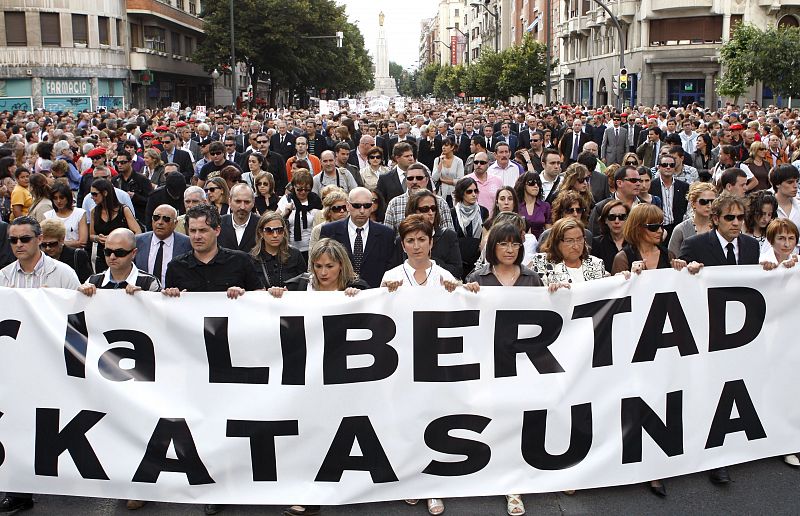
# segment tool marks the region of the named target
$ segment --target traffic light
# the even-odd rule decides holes
[[[619,78],[619,88],[623,90],[627,89],[628,87],[628,73],[626,68],[622,68],[620,69]]]

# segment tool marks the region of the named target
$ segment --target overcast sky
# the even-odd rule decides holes
[[[341,5],[345,5],[347,14],[350,21],[358,26],[365,39],[365,44],[374,61],[378,27],[378,15],[382,10],[385,15],[385,21],[384,28],[387,41],[389,60],[399,63],[405,68],[415,67],[419,57],[419,48],[420,26],[422,20],[431,17],[436,13],[438,5],[437,0],[335,0]]]

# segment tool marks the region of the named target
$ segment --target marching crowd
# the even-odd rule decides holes
[[[220,110],[194,116],[190,112],[137,110],[101,112],[0,112],[0,286],[20,288],[60,287],[92,295],[99,289],[158,292],[176,298],[184,292],[225,292],[232,299],[260,289],[279,299],[287,291],[339,291],[353,297],[362,289],[438,288],[479,293],[482,286],[545,287],[551,292],[618,274],[628,277],[653,269],[672,268],[696,274],[706,266],[760,264],[765,270],[796,265],[800,219],[800,113],[789,109],[751,105],[719,109],[651,107],[585,109],[579,106],[539,106],[422,104],[417,111],[319,113],[312,110]],[[31,494],[8,493],[0,503],[0,513],[32,508]],[[508,515],[526,513],[521,494],[506,495]],[[284,511],[290,516],[319,514],[320,507],[295,505]],[[730,482],[726,467],[709,472],[712,483]],[[443,499],[426,500],[430,515],[445,512]],[[667,496],[663,481],[653,480],[649,488],[658,496]],[[783,457],[786,463],[798,468],[800,459],[794,454]],[[146,502],[129,500],[128,509],[140,508]],[[206,514],[218,513],[223,507],[208,505]]]

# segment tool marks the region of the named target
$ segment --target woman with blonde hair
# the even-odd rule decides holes
[[[271,295],[280,298],[284,291],[344,291],[345,295],[353,297],[361,290],[367,289],[368,285],[355,274],[347,251],[341,243],[329,238],[323,238],[318,241],[309,253],[310,273],[303,273],[287,281],[285,287],[272,287],[268,289]]]
[[[322,221],[312,228],[311,236],[309,242],[309,247],[313,247],[316,242],[318,241],[322,226],[327,223],[340,220],[348,216],[347,207],[347,195],[342,189],[335,187],[323,197],[322,204],[323,207],[321,211],[322,217]]]
[[[571,190],[577,192],[584,200],[585,205],[587,206],[587,211],[591,211],[595,203],[588,182],[591,175],[587,167],[577,162],[568,166],[564,174],[564,178],[559,188],[560,192]]]
[[[229,201],[230,192],[226,180],[219,176],[215,176],[207,181],[203,188],[207,196],[208,202],[216,207],[221,217],[222,216],[228,214],[230,212]]]
[[[691,216],[685,220],[677,224],[673,231],[668,244],[668,250],[678,257],[682,244],[685,239],[695,235],[704,233],[713,229],[711,218],[711,204],[717,196],[717,192],[716,188],[712,183],[702,182],[695,182],[690,185],[687,197],[691,211]]]
[[[770,156],[770,151],[767,145],[760,141],[754,141],[750,146],[749,153],[749,157],[738,166],[747,173],[749,171],[759,182],[754,190],[764,190],[770,188],[769,173],[772,167]]]
[[[159,151],[153,147],[145,151],[143,155],[145,166],[142,172],[153,185],[156,188],[164,185],[166,181],[166,175],[164,172],[164,168]]]

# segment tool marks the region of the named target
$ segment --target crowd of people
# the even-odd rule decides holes
[[[287,291],[338,291],[354,297],[363,289],[384,288],[389,292],[415,287],[464,290],[480,296],[481,287],[545,287],[551,292],[618,274],[627,278],[661,268],[687,269],[692,275],[709,266],[759,264],[766,270],[796,265],[800,219],[800,124],[797,110],[751,105],[713,110],[696,105],[590,109],[571,105],[538,106],[422,104],[419,111],[318,113],[311,109],[234,111],[222,108],[199,116],[172,110],[78,112],[0,112],[0,280],[5,287],[76,289],[90,297],[99,289],[159,292],[174,298],[185,292],[225,292],[232,300],[259,289],[278,299]],[[31,494],[8,493],[0,503],[0,513],[32,508]],[[526,513],[521,494],[508,494],[505,505],[510,516]],[[292,516],[319,514],[320,507],[295,505],[284,512]],[[443,498],[426,500],[430,515],[445,512]],[[726,467],[709,472],[713,483],[730,482]],[[663,480],[653,480],[649,488],[658,496],[667,496]],[[791,453],[783,461],[798,468],[800,459]],[[137,510],[146,502],[129,500],[126,507]],[[223,506],[207,505],[206,514],[218,513]]]

